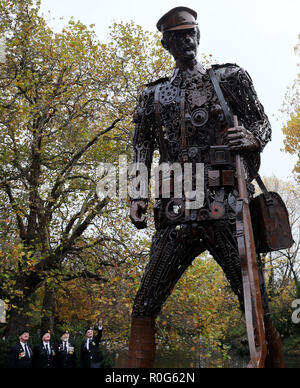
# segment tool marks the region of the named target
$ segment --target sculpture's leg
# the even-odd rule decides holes
[[[156,349],[155,342],[155,318],[132,317],[131,324],[131,331],[129,347],[129,352],[128,367],[133,368],[153,368],[155,360],[155,353]]]
[[[150,255],[150,260],[146,268],[144,276],[139,290],[136,296],[132,313],[131,330],[131,334],[129,346],[129,367],[139,367],[150,368],[154,366],[155,356],[155,319],[159,313],[165,301],[172,291],[175,285],[181,276],[196,256],[202,252],[203,248],[199,240],[198,236],[193,237],[192,228],[183,226],[178,231],[174,227],[170,227],[157,231],[153,239]]]
[[[236,236],[236,230],[235,221],[231,223],[224,221],[213,221],[202,227],[203,242],[210,253],[223,270],[228,280],[233,291],[237,296],[242,310],[244,311],[243,280],[242,280],[240,260],[239,255]]]

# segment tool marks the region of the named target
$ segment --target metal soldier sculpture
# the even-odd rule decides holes
[[[204,205],[198,210],[187,210],[185,197],[180,198],[158,199],[155,205],[154,212],[156,231],[151,248],[150,259],[133,306],[129,352],[129,367],[153,367],[155,359],[155,320],[168,296],[184,272],[198,255],[207,250],[222,268],[243,310],[244,305],[243,282],[241,272],[241,262],[237,243],[236,214],[237,201],[239,196],[235,159],[236,152],[251,158],[255,166],[259,168],[260,154],[271,137],[271,128],[263,107],[259,101],[248,73],[235,64],[217,65],[213,66],[213,71],[231,112],[238,117],[240,125],[229,129],[224,112],[212,81],[212,76],[196,59],[200,36],[197,24],[197,12],[185,7],[176,7],[163,16],[157,24],[157,29],[163,33],[162,45],[175,59],[176,67],[170,79],[164,78],[147,85],[141,96],[134,118],[136,124],[133,145],[135,163],[144,163],[150,171],[154,149],[160,149],[160,163],[190,163],[194,166],[198,163],[204,163],[204,186],[205,198]],[[134,198],[132,202],[130,218],[138,229],[146,228],[145,214],[147,207],[148,198]],[[263,307],[265,315],[265,326],[271,328],[272,336],[278,340],[278,335],[271,323],[268,312],[267,299],[262,276],[260,276],[260,287],[263,298]],[[254,191],[248,169],[246,167],[246,180],[248,196],[252,196]],[[281,355],[279,361],[269,361],[270,367],[283,366]]]

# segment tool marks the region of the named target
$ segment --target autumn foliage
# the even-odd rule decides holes
[[[284,144],[286,152],[297,156],[298,159],[296,163],[294,171],[297,179],[300,180],[300,75],[299,73],[292,87],[288,88],[285,98],[282,111],[288,115],[287,123],[283,126],[282,130],[285,136]],[[299,48],[300,42],[300,33],[298,39],[298,44],[295,48],[295,52],[300,60],[300,54]],[[300,66],[300,61],[299,61],[297,66]]]
[[[121,153],[128,154],[132,135],[131,115],[136,102],[140,85],[160,75],[161,67],[170,60],[158,48],[157,38],[145,35],[140,27],[132,25],[112,26],[110,43],[99,42],[92,29],[72,20],[61,33],[53,33],[39,13],[39,1],[16,1],[2,0],[0,4],[0,32],[6,37],[5,60],[1,65],[0,82],[0,178],[2,259],[5,270],[1,287],[1,296],[9,305],[9,317],[6,334],[17,332],[31,317],[35,294],[42,286],[47,300],[65,282],[78,278],[91,279],[95,281],[108,281],[101,269],[126,261],[126,255],[121,256],[121,251],[133,245],[128,239],[130,227],[121,230],[122,218],[127,216],[125,205],[99,198],[96,194],[97,168],[100,162],[115,162]],[[53,306],[47,312],[47,303],[43,303],[44,326],[53,324],[46,318],[53,313]],[[115,215],[119,212],[120,221]],[[138,253],[142,248],[133,250]]]
[[[14,334],[27,323],[34,330],[40,328],[66,329],[78,331],[95,322],[99,314],[104,319],[105,337],[111,349],[119,349],[127,345],[132,304],[148,259],[153,225],[150,220],[148,230],[138,233],[128,220],[128,200],[100,199],[96,196],[97,168],[100,162],[117,163],[120,153],[131,159],[132,115],[140,91],[145,83],[170,74],[173,64],[171,59],[161,47],[159,36],[145,31],[133,23],[112,24],[108,41],[100,42],[92,28],[71,19],[67,27],[59,33],[54,33],[39,12],[40,1],[0,0],[0,34],[6,38],[5,61],[0,64],[0,298],[8,304],[7,324],[3,328],[7,335]],[[181,348],[186,346],[192,350],[200,346],[222,350],[229,331],[241,324],[242,314],[222,272],[212,258],[202,254],[185,273],[167,302],[158,320],[157,342],[159,348]],[[293,262],[277,258],[266,262],[272,291],[278,296],[278,272],[271,271],[276,263],[282,263],[282,269]],[[289,146],[292,151],[297,151],[297,120],[291,123],[287,129]],[[295,283],[290,275],[289,291],[293,292]],[[296,253],[293,257],[294,269],[298,271]]]

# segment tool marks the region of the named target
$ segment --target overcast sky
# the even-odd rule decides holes
[[[280,151],[283,146],[283,136],[281,130],[281,122],[274,117],[279,115],[279,110],[283,101],[287,86],[291,85],[296,77],[299,70],[294,50],[300,31],[300,0],[221,0],[206,1],[188,0],[152,0],[147,2],[139,0],[42,0],[42,11],[48,19],[48,10],[56,20],[51,22],[51,26],[56,30],[60,30],[67,22],[71,16],[88,25],[95,24],[95,30],[100,40],[106,40],[108,33],[108,26],[114,22],[133,21],[149,31],[155,31],[157,21],[164,13],[177,6],[188,6],[198,12],[198,20],[201,33],[200,53],[212,54],[220,63],[236,63],[247,70],[251,76],[260,100],[264,106],[273,128],[273,140],[266,148],[263,154],[261,172],[264,176],[274,174],[283,179],[289,179],[296,159]],[[58,19],[64,16],[64,20]]]

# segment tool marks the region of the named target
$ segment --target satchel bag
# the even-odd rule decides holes
[[[250,203],[250,209],[253,229],[257,253],[266,253],[290,248],[294,243],[291,231],[289,220],[288,212],[282,199],[278,193],[274,192],[268,192],[271,202],[266,200],[264,193],[254,198]]]
[[[284,202],[278,193],[268,191],[263,182],[257,170],[251,160],[246,160],[251,175],[257,182],[263,194],[261,194],[251,200],[249,205],[251,214],[252,226],[256,247],[256,253],[266,253],[290,248],[294,243],[290,225],[288,212],[284,203]],[[229,127],[233,127],[233,122],[232,115],[226,102],[213,68],[208,71],[223,111],[229,126]]]
[[[250,169],[259,186],[262,191],[262,193],[250,201],[250,208],[253,231],[255,240],[257,253],[266,253],[291,248],[294,243],[290,225],[288,212],[284,202],[280,195],[275,192],[269,192],[266,188],[259,174],[255,171],[253,171],[253,166],[250,161]]]

